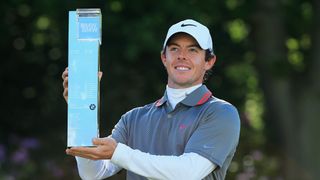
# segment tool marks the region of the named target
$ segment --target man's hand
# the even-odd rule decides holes
[[[62,74],[63,84],[64,91],[63,92],[63,96],[67,103],[68,95],[68,67],[67,67]]]
[[[93,140],[93,144],[97,146],[95,147],[73,147],[69,149],[66,150],[66,154],[74,156],[77,156],[93,160],[107,159],[111,159],[114,152],[117,146],[117,142],[112,138],[108,137],[104,138],[94,138]]]
[[[68,67],[67,67],[62,74],[63,84],[64,91],[63,92],[63,96],[67,103],[68,97]],[[99,80],[100,81],[101,79],[103,74],[100,70],[98,74]]]

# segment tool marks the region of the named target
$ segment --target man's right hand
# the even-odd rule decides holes
[[[68,101],[67,102],[68,98],[68,67],[67,67],[62,74],[63,84],[64,91],[63,92],[63,96],[67,103]]]
[[[63,84],[64,91],[63,92],[63,96],[67,103],[68,101],[68,67],[67,67],[62,74]],[[103,74],[100,70],[98,74],[99,80],[100,81],[101,79]]]

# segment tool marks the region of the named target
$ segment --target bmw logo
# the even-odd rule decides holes
[[[92,104],[89,106],[90,110],[94,110],[96,107],[96,105],[94,104]]]

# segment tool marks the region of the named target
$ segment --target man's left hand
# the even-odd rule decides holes
[[[117,142],[112,138],[108,137],[104,138],[94,138],[93,141],[93,145],[97,146],[95,147],[73,147],[69,149],[66,149],[66,154],[74,156],[77,156],[93,160],[107,159],[111,159],[114,152],[117,146]]]

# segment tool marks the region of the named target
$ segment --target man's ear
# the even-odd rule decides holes
[[[205,66],[205,70],[207,70],[211,69],[214,65],[216,61],[216,57],[214,54],[214,56],[207,61],[206,60]]]
[[[164,66],[166,67],[166,61],[167,63],[166,56],[164,50],[162,50],[160,54],[161,54],[161,59]]]

